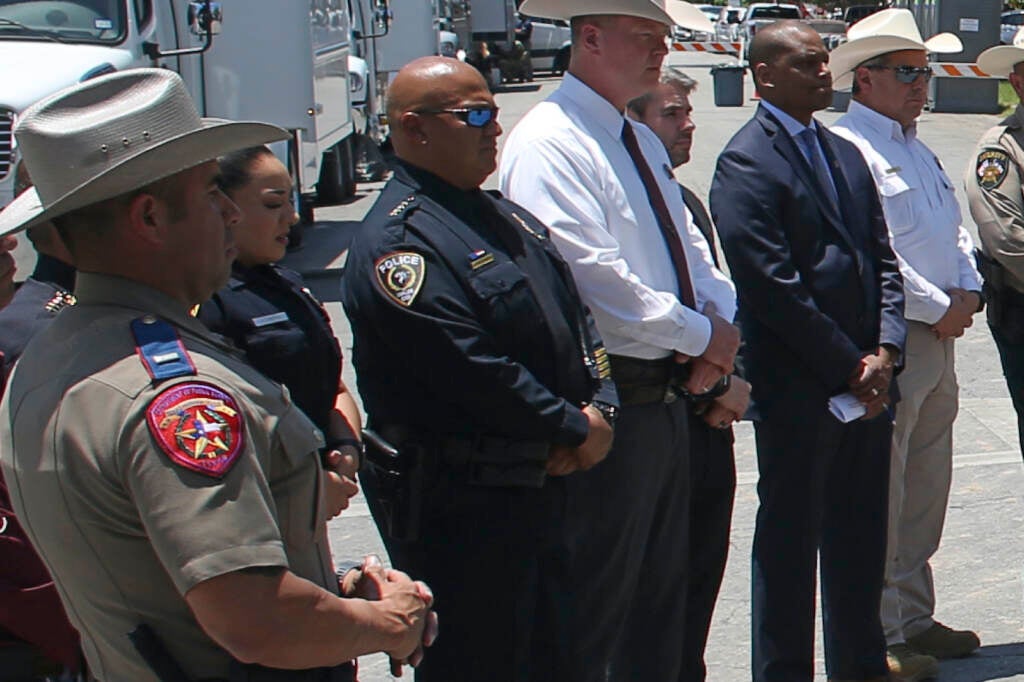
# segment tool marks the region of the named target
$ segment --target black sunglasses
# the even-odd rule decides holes
[[[928,66],[921,67],[917,67],[906,65],[894,66],[876,65],[866,67],[871,70],[892,70],[897,81],[904,84],[911,84],[917,81],[919,77],[923,77],[926,83],[933,77],[932,68]]]
[[[421,114],[437,114],[446,113],[451,114],[469,126],[476,128],[482,128],[496,120],[500,107],[478,106],[479,107],[458,108],[425,110],[421,110],[414,112]]]

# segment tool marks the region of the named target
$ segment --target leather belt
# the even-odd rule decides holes
[[[689,367],[675,362],[672,356],[654,360],[650,360],[618,355],[609,354],[612,378],[616,385],[621,406],[631,406],[658,403],[672,403],[680,396],[675,387],[681,384]]]

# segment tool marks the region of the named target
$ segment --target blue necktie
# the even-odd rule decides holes
[[[819,150],[817,138],[814,130],[808,127],[803,130],[798,134],[803,144],[809,162],[813,171],[826,191],[834,206],[838,207],[838,197],[832,177]]]

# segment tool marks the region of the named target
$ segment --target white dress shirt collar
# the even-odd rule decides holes
[[[910,143],[916,139],[916,121],[905,129],[900,123],[866,106],[855,100],[851,100],[847,114],[851,118],[861,122],[864,127],[874,130],[881,136],[889,138],[898,142]]]
[[[813,118],[809,126],[802,123],[790,115],[765,100],[761,100],[761,105],[779,121],[792,138],[796,138],[804,129],[809,128],[816,131],[817,125]]]
[[[625,120],[623,112],[616,109],[609,101],[572,74],[567,72],[564,76],[559,89],[563,95],[575,102],[587,115],[590,120],[604,129],[614,138],[620,138]]]

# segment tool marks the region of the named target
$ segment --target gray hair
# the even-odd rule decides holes
[[[697,81],[676,67],[667,66],[662,69],[659,81],[659,85],[670,85],[678,89],[687,97],[695,91],[698,85]],[[627,107],[630,112],[639,117],[643,117],[653,97],[653,92],[648,92],[628,102]]]

